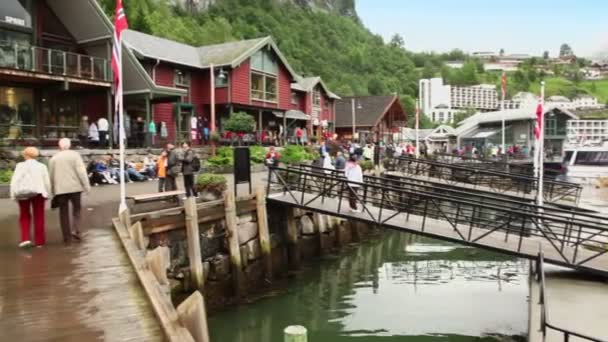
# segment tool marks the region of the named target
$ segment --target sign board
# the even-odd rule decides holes
[[[237,195],[237,188],[238,184],[249,183],[249,193],[253,192],[252,191],[251,177],[250,156],[250,151],[248,147],[238,147],[234,149],[233,155],[234,165],[234,188],[235,198]]]
[[[24,8],[19,0],[2,0],[0,3],[0,22],[10,25],[22,27],[31,28],[31,16],[27,8]]]

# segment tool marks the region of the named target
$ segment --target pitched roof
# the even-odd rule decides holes
[[[323,89],[327,94],[331,98],[336,99],[340,99],[340,97],[332,92],[328,88],[319,76],[311,77],[303,77],[298,75],[296,78],[296,82],[291,84],[291,89],[301,91],[308,92],[312,91],[317,84],[320,84]]]
[[[196,47],[132,30],[126,30],[123,34],[122,38],[126,45],[140,56],[195,68],[204,69],[209,68],[211,64],[217,67],[225,66],[236,67],[255,52],[265,46],[271,46],[278,57],[294,78],[297,76],[273,40],[270,36],[260,38]]]
[[[375,126],[377,123],[388,110],[394,102],[399,100],[397,96],[363,96],[359,97],[345,97],[337,101],[335,105],[336,127],[352,127],[352,100],[355,99],[355,122],[357,126],[368,127]]]
[[[523,120],[532,120],[536,119],[536,110],[531,110],[524,108],[517,109],[509,109],[500,111],[488,112],[481,112],[467,118],[460,122],[459,127],[455,130],[458,132],[460,127],[474,125],[484,123],[501,122],[504,117],[505,122]],[[578,119],[577,115],[566,109],[553,106],[549,106],[545,108],[545,114],[555,110],[563,113],[574,119]]]

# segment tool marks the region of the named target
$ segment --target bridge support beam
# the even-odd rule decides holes
[[[187,236],[188,255],[190,264],[191,279],[196,288],[202,290],[204,286],[204,275],[201,252],[197,206],[194,197],[189,197],[184,201],[185,213],[185,221]]]
[[[290,268],[295,269],[300,269],[301,257],[299,242],[299,236],[295,217],[294,208],[290,206],[287,210],[286,220],[287,226],[288,257]]]
[[[270,281],[273,277],[272,263],[271,246],[266,207],[266,192],[264,186],[259,186],[256,190],[256,210],[258,227],[258,231],[262,257],[264,259],[265,267],[266,279]]]
[[[240,249],[238,230],[236,206],[234,194],[230,191],[225,191],[224,194],[225,216],[226,226],[229,243],[229,249],[231,265],[233,272],[234,287],[237,297],[242,297],[245,293],[245,278],[243,270],[243,266]]]

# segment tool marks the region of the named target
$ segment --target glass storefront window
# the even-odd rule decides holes
[[[32,56],[30,41],[30,34],[2,29],[0,29],[0,67],[27,69],[31,68],[31,54]]]
[[[0,141],[7,143],[25,139],[35,138],[36,122],[34,107],[34,99],[33,90],[29,89],[13,87],[0,87]]]
[[[66,93],[45,91],[42,96],[42,116],[44,119],[44,126],[41,133],[41,138],[45,140],[51,140],[60,139],[66,137],[72,139],[78,139],[78,132],[81,117],[79,109],[78,100],[74,95],[70,95]]]

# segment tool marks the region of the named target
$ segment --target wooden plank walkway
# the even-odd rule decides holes
[[[518,252],[519,237],[511,236],[506,242],[504,232],[491,233],[475,242],[471,242],[488,231],[480,228],[472,229],[470,241],[464,241],[448,222],[427,217],[425,220],[422,216],[410,215],[408,220],[405,213],[398,214],[393,210],[384,208],[382,212],[382,218],[388,218],[394,216],[383,224],[383,227],[420,234],[440,239],[508,253],[531,259],[538,257],[539,245],[545,253],[545,262],[568,267],[573,267],[567,264],[561,256],[547,240],[534,237],[523,238],[521,248]],[[321,198],[317,198],[303,208],[326,214],[340,216],[346,218],[375,223],[367,212],[355,213],[349,211],[347,198],[343,200],[340,210],[338,210],[339,201],[334,198],[325,198],[323,203]],[[590,261],[579,268],[587,271],[608,273],[608,254],[604,254]],[[267,200],[296,206],[302,197],[302,192],[292,191],[297,201],[288,193],[277,193],[269,196]],[[577,260],[581,260],[596,254],[596,253],[579,248]],[[469,231],[469,226],[464,224],[457,224],[458,230],[466,236]],[[563,252],[571,261],[575,248],[566,247]],[[316,195],[305,193],[303,204],[312,200]],[[378,217],[379,208],[367,206],[374,217]],[[423,231],[423,221],[425,221]]]
[[[13,245],[0,247],[0,341],[162,341],[164,337],[130,264],[112,228],[108,226],[103,228],[90,228],[85,231],[83,243],[66,246],[53,241],[43,248],[20,250]],[[3,229],[17,230],[15,226],[4,227]]]

